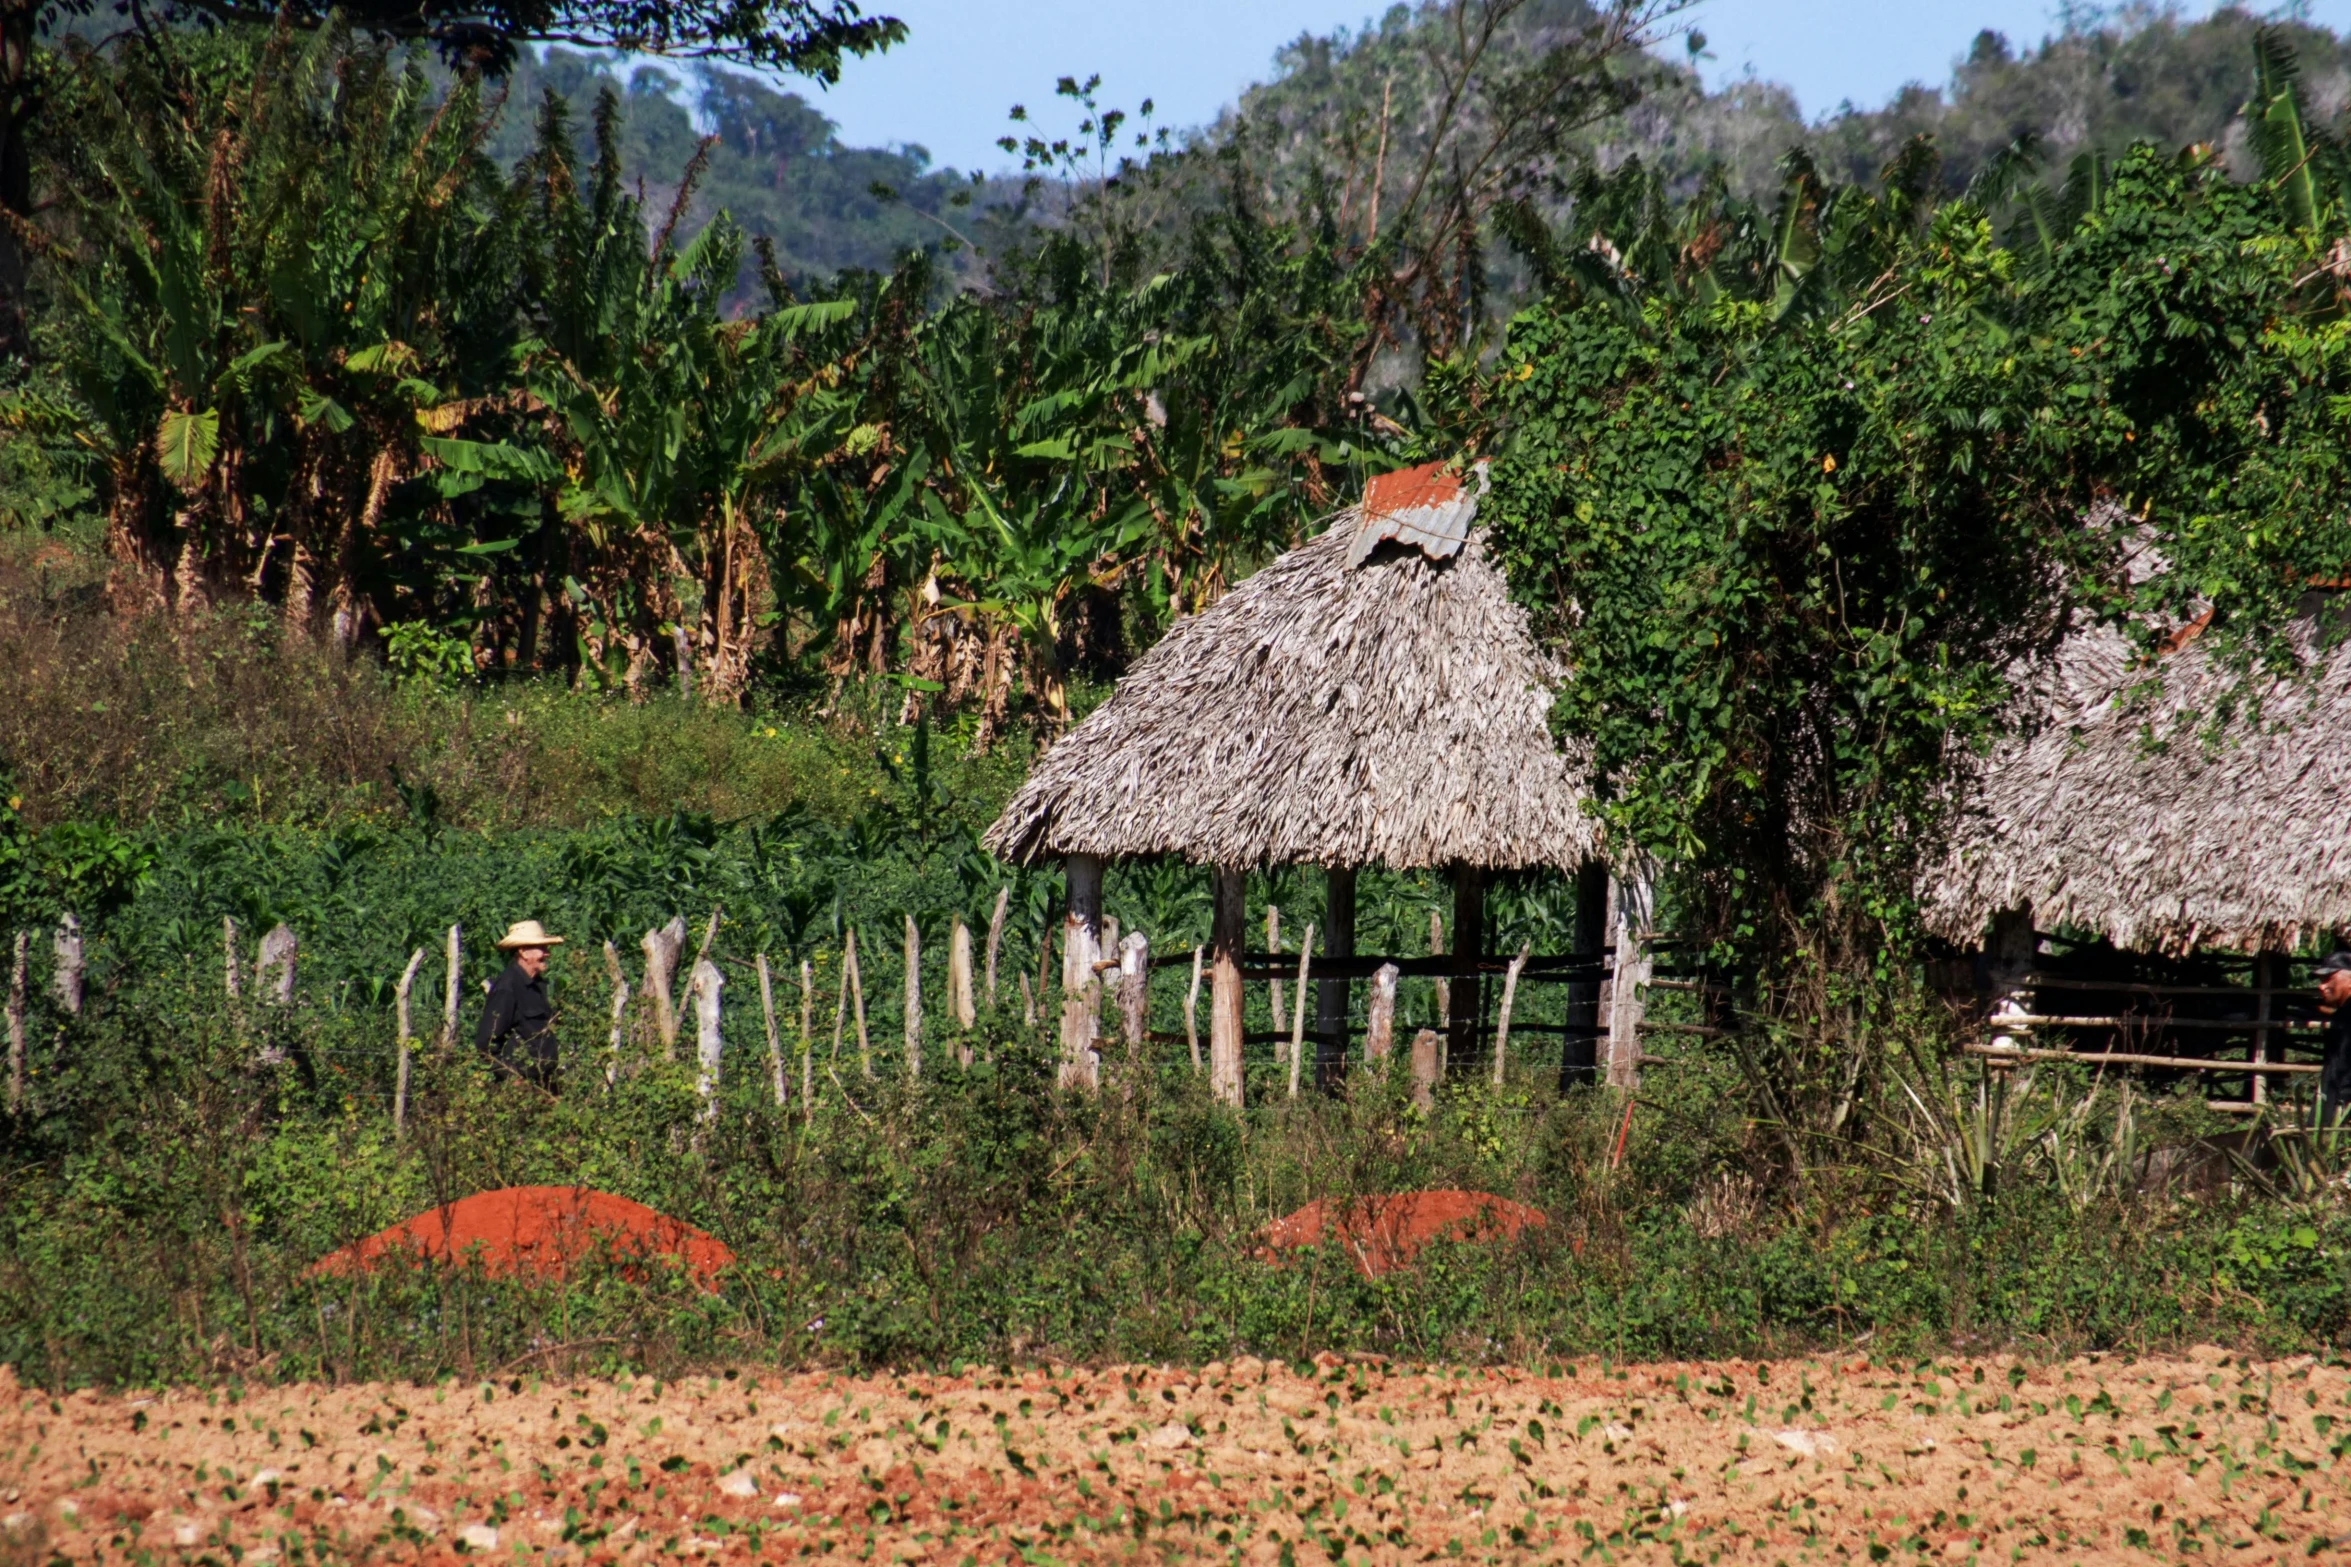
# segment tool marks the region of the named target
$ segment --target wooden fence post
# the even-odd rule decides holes
[[[1610,995],[1611,1007],[1606,1075],[1609,1087],[1630,1091],[1638,1086],[1638,1064],[1641,1051],[1639,1033],[1644,1011],[1643,991],[1650,978],[1653,963],[1644,946],[1650,931],[1652,890],[1646,879],[1628,879],[1618,887],[1615,954]]]
[[[262,939],[254,972],[255,984],[262,997],[280,1006],[291,1006],[295,988],[298,939],[289,926],[280,921]]]
[[[1009,887],[999,887],[990,921],[985,952],[985,991],[987,1003],[993,1008],[997,1000],[997,984],[998,960],[1008,907]]]
[[[1451,1019],[1451,988],[1449,978],[1439,974],[1433,982],[1435,1022],[1440,1029],[1449,1028]],[[1439,911],[1432,909],[1429,913],[1429,952],[1431,957],[1440,958],[1446,956],[1446,945],[1442,917]]]
[[[58,1004],[68,1015],[79,1016],[84,998],[83,944],[78,920],[72,912],[64,912],[52,940],[55,965],[52,984]]]
[[[1288,1093],[1291,1098],[1296,1098],[1300,1088],[1305,1019],[1308,996],[1307,982],[1316,926],[1309,920],[1303,931],[1291,1031]]]
[[[412,1031],[411,998],[413,983],[428,950],[420,946],[412,952],[395,990],[397,1051],[395,1094],[393,1113],[395,1136],[404,1135],[405,1114],[409,1094],[413,1035]]]
[[[770,1054],[772,1085],[776,1106],[782,1109],[787,1103],[787,1081],[774,1009],[771,975],[767,953],[761,952],[755,957],[755,970],[759,985],[765,1033]]]
[[[1037,1021],[1036,997],[1028,975],[1025,971],[1019,975],[1023,997],[1023,1021],[1025,1025],[1034,1026]]]
[[[1118,949],[1120,979],[1117,1000],[1130,1070],[1141,1063],[1148,1019],[1148,939],[1138,931],[1125,937]]]
[[[603,952],[613,990],[608,1041],[608,1058],[605,1071],[608,1088],[617,1084],[623,1044],[625,1013],[630,994],[615,946],[609,939],[603,943]]]
[[[8,1107],[12,1115],[21,1112],[26,1092],[26,1003],[29,936],[20,930],[13,938],[13,961],[6,1005],[6,1019],[8,1054]]]
[[[1185,1031],[1192,1069],[1196,1074],[1201,1070],[1202,1062],[1197,1029],[1197,1006],[1203,970],[1203,948],[1196,943],[1193,954],[1191,978],[1184,1004]]]
[[[1064,923],[1059,1081],[1062,1088],[1096,1088],[1099,1083],[1098,1041],[1101,983],[1094,966],[1100,960],[1102,928],[1101,889],[1103,862],[1099,855],[1073,854],[1066,857],[1067,907]]]
[[[1212,871],[1212,887],[1210,1081],[1212,1097],[1221,1103],[1239,1109],[1243,1102],[1243,1050],[1245,1010],[1240,966],[1245,939],[1245,873],[1237,866],[1218,865]]]
[[[813,1118],[813,963],[804,958],[801,963],[802,1004],[800,1018],[800,1032],[802,1083],[802,1103],[804,1126]]]
[[[948,1008],[956,1026],[967,1034],[976,1024],[976,1000],[974,991],[973,958],[971,931],[959,915],[953,919],[950,933],[948,975]],[[968,1065],[969,1048],[967,1039],[963,1048],[964,1064]]]
[[[1396,964],[1384,964],[1375,974],[1368,1006],[1364,1049],[1366,1065],[1384,1061],[1392,1049],[1396,997],[1400,970]]]
[[[917,926],[911,914],[905,915],[904,960],[903,1031],[905,1072],[910,1081],[921,1077],[922,1034],[922,1013],[920,963],[920,940]]]
[[[1531,944],[1524,945],[1508,966],[1498,1014],[1492,1077],[1493,1086],[1498,1089],[1504,1086],[1507,1047],[1511,1015],[1515,997],[1515,991],[1522,970],[1531,955]]]
[[[1269,902],[1264,914],[1264,931],[1269,967],[1273,967],[1272,960],[1281,950],[1281,921],[1279,908]],[[1269,1020],[1273,1031],[1278,1035],[1284,1012],[1282,982],[1278,977],[1269,980]],[[1277,1044],[1277,1055],[1281,1047]]]
[[[685,933],[683,917],[675,917],[666,926],[645,932],[639,944],[645,960],[644,983],[654,1000],[656,1026],[664,1055],[674,1052],[678,1023],[673,987],[673,980]]]
[[[233,1003],[241,997],[241,967],[239,959],[236,922],[234,916],[223,916],[224,969],[225,995]]]
[[[862,1073],[868,1080],[878,1080],[873,1064],[856,942],[856,932],[853,926],[847,933],[844,958],[845,978],[852,1002]]]
[[[1414,1036],[1411,1047],[1411,1068],[1413,1083],[1413,1097],[1415,1105],[1424,1111],[1432,1109],[1434,1089],[1440,1070],[1440,1057],[1443,1035],[1432,1029],[1421,1029]]]
[[[441,1048],[445,1051],[453,1050],[456,1043],[459,1017],[462,962],[461,927],[453,922],[446,935],[446,970],[443,1024],[440,1039]]]
[[[690,975],[690,987],[696,1010],[698,1055],[700,1068],[697,1090],[705,1102],[704,1120],[714,1119],[717,1112],[715,1097],[720,1081],[722,1039],[721,1028],[721,992],[724,981],[719,969],[705,958],[697,961]]]

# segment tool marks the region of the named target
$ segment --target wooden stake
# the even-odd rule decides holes
[[[985,991],[987,1003],[993,1008],[997,999],[997,976],[999,951],[1004,930],[1009,898],[1009,887],[1001,887],[997,895],[989,925],[985,953]]]
[[[800,1033],[802,1080],[802,1102],[804,1126],[813,1118],[813,968],[810,960],[803,959],[800,967],[802,999],[800,1018]]]
[[[1138,931],[1125,937],[1118,950],[1120,976],[1117,1000],[1130,1071],[1141,1063],[1148,1013],[1148,939]]]
[[[1037,1021],[1036,997],[1028,975],[1025,970],[1020,976],[1023,999],[1023,1021],[1025,1025],[1034,1026]]]
[[[721,922],[723,906],[714,904],[696,951],[693,964],[689,966],[688,973],[692,973],[708,955],[715,941]]]
[[[721,992],[724,981],[719,969],[706,959],[699,959],[690,972],[690,988],[696,1011],[698,1056],[700,1068],[697,1090],[705,1102],[704,1119],[714,1119],[717,1112],[715,1097],[720,1081],[722,1041],[721,1026]]]
[[[21,931],[15,934],[13,942],[13,962],[6,1006],[6,1020],[8,1051],[8,1107],[11,1115],[21,1113],[26,1093],[26,1004],[29,936]]]
[[[948,1005],[957,1027],[967,1033],[975,1026],[977,1010],[973,979],[973,957],[971,932],[959,915],[952,921],[948,971]],[[962,1053],[968,1059],[968,1041]]]
[[[1093,965],[1100,960],[1102,929],[1101,886],[1103,862],[1099,855],[1071,854],[1065,860],[1068,906],[1064,921],[1059,1086],[1092,1089],[1099,1085],[1098,1043],[1101,983]]]
[[[1531,955],[1531,945],[1522,945],[1521,951],[1509,962],[1499,1007],[1492,1076],[1493,1086],[1498,1089],[1504,1086],[1506,1056],[1510,1022],[1516,987],[1522,970]]]
[[[1202,1062],[1196,1023],[1197,1006],[1203,971],[1203,948],[1196,944],[1194,949],[1190,984],[1184,1003],[1184,1014],[1186,1035],[1192,1069],[1196,1074],[1201,1070]]]
[[[920,969],[920,940],[917,924],[909,913],[905,917],[904,960],[903,1033],[905,1070],[909,1080],[919,1080],[921,1073],[922,1032],[922,1011]]]
[[[225,995],[233,1003],[241,997],[241,979],[236,922],[232,916],[223,916],[223,926]]]
[[[1395,1006],[1400,969],[1391,962],[1382,966],[1375,974],[1367,1012],[1364,1052],[1367,1065],[1384,1061],[1392,1050]]]
[[[447,933],[445,945],[446,970],[444,998],[444,1014],[440,1042],[443,1051],[452,1051],[456,1045],[460,1003],[460,989],[462,965],[461,926],[453,923]]]
[[[1451,1016],[1451,991],[1449,979],[1440,975],[1433,981],[1435,1021],[1440,1029],[1449,1027]],[[1446,953],[1443,921],[1439,911],[1432,909],[1429,913],[1429,952],[1431,957],[1443,957]]]
[[[1243,1047],[1245,1016],[1240,966],[1245,937],[1245,873],[1238,867],[1216,866],[1212,873],[1210,1084],[1213,1099],[1238,1110],[1243,1104]]]
[[[851,967],[848,954],[853,950],[853,930],[845,939],[834,1030],[832,1036],[829,1069],[837,1073],[838,1060],[849,1013]]]
[[[1316,926],[1310,921],[1305,927],[1302,940],[1291,1032],[1289,1070],[1289,1097],[1296,1098],[1300,1088],[1305,1016],[1308,998],[1307,981]]]
[[[1411,1047],[1411,1068],[1413,1080],[1413,1097],[1415,1105],[1425,1111],[1433,1109],[1434,1088],[1440,1072],[1440,1054],[1443,1036],[1434,1029],[1422,1029],[1415,1034]]]
[[[290,1006],[294,996],[298,947],[297,937],[290,927],[282,922],[272,928],[262,939],[254,973],[255,983],[264,998],[280,1006]]]
[[[857,955],[856,932],[852,926],[845,942],[845,975],[851,994],[862,1071],[868,1080],[879,1080],[873,1066],[862,985],[862,977]]]
[[[608,1088],[617,1083],[623,1045],[625,1012],[630,994],[615,946],[609,939],[603,943],[603,953],[613,990],[608,1041],[608,1058],[605,1072]]]
[[[779,1109],[785,1107],[788,1101],[787,1080],[774,1009],[771,975],[767,953],[761,952],[755,958],[755,971],[759,986],[765,1033],[770,1054],[772,1084],[775,1103]]]
[[[421,947],[414,950],[397,984],[395,992],[397,1053],[395,1094],[393,1119],[396,1137],[404,1134],[405,1112],[409,1095],[412,1047],[411,1004],[412,985],[428,950]]]
[[[84,997],[83,944],[78,919],[70,911],[62,914],[53,939],[54,968],[52,985],[59,1007],[69,1015],[79,1016]]]
[[[1265,911],[1264,929],[1269,965],[1272,957],[1281,951],[1281,922],[1279,908],[1269,903]],[[1269,1017],[1274,1029],[1278,1030],[1283,1016],[1283,984],[1278,978],[1269,981]]]
[[[673,980],[685,933],[683,917],[676,917],[664,927],[644,933],[640,943],[645,962],[644,985],[654,999],[656,1028],[664,1056],[674,1051],[679,1024],[673,989]]]

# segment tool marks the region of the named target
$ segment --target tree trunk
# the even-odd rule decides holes
[[[1099,1083],[1098,1041],[1100,982],[1093,965],[1100,960],[1102,928],[1101,889],[1103,862],[1100,856],[1075,854],[1066,857],[1067,897],[1063,949],[1060,1086],[1095,1088]]]
[[[1243,1104],[1244,997],[1240,968],[1245,939],[1245,874],[1239,867],[1218,866],[1213,870],[1211,1034],[1210,1059],[1211,1093],[1216,1100],[1237,1109]]]
[[[16,219],[29,222],[33,215],[33,193],[27,132],[41,108],[36,84],[36,28],[43,0],[0,0],[0,206]],[[0,359],[24,360],[30,357],[27,290],[28,268],[23,246],[12,225],[0,222]]]

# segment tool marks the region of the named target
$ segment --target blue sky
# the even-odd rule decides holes
[[[855,145],[921,143],[945,166],[996,169],[1005,161],[994,143],[1014,102],[1041,109],[1060,75],[1100,73],[1106,102],[1131,109],[1146,96],[1157,101],[1159,123],[1180,127],[1206,122],[1245,85],[1268,74],[1275,49],[1302,32],[1361,25],[1379,9],[1356,0],[893,0],[864,0],[867,9],[903,17],[914,32],[910,44],[878,59],[852,63],[829,93],[801,87]],[[1705,0],[1685,17],[1709,38],[1708,78],[1718,83],[1749,72],[1790,85],[1810,118],[1832,111],[1844,100],[1873,107],[1910,80],[1940,81],[1980,28],[1997,27],[2022,47],[2055,29],[2052,0]],[[2351,0],[2310,0],[2311,19],[2351,30]],[[2184,11],[2209,10],[2203,0],[2189,0]]]

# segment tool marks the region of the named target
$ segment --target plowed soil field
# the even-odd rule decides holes
[[[1040,1368],[1008,1374],[864,1376],[746,1370],[664,1384],[509,1375],[490,1383],[224,1389],[52,1398],[0,1377],[0,1564],[71,1560],[217,1562],[745,1559],[1004,1563],[1228,1557],[1267,1563],[1436,1560],[1838,1561],[2289,1562],[2351,1549],[2347,1373],[2306,1361],[2244,1364],[2214,1350],[2175,1360],[1738,1363],[1473,1371],[1327,1359],[1305,1372],[1246,1360],[1200,1368]]]

